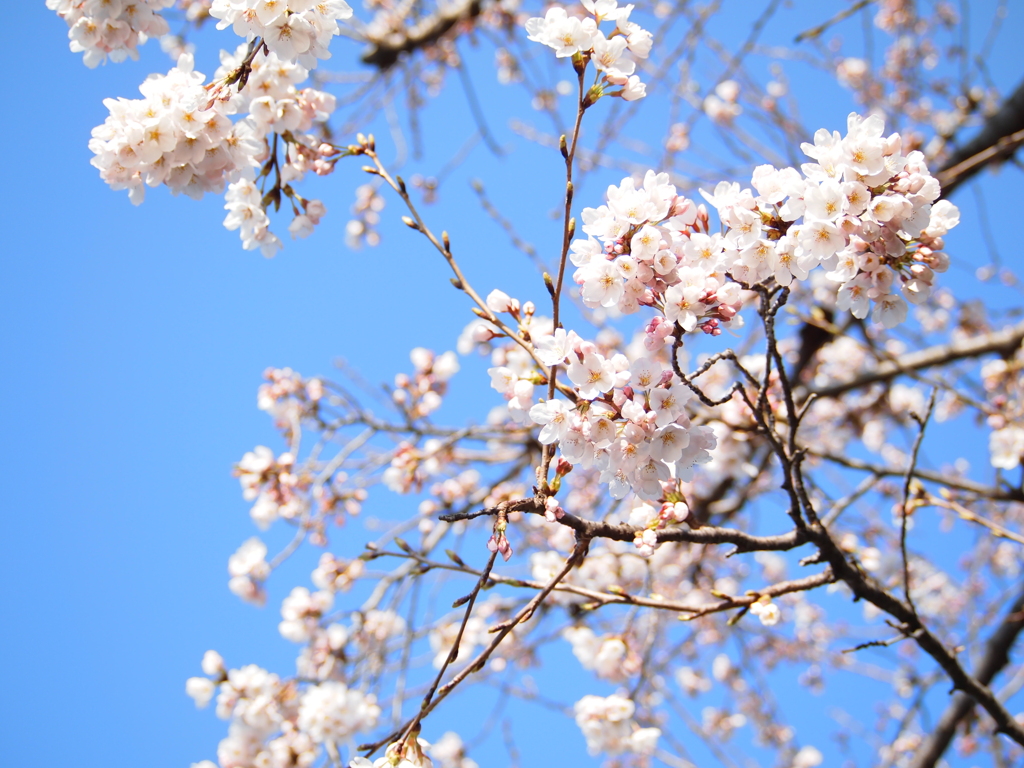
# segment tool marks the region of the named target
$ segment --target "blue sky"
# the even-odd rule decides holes
[[[134,96],[144,75],[171,67],[154,42],[139,61],[89,70],[68,50],[64,23],[38,2],[12,4],[0,51],[11,92],[5,125],[5,246],[0,257],[0,391],[6,407],[2,453],[7,479],[1,516],[0,603],[6,626],[0,637],[6,694],[0,706],[5,764],[178,768],[213,755],[226,726],[208,711],[197,712],[183,690],[206,648],[217,648],[232,665],[255,662],[286,674],[293,670],[295,647],[276,635],[277,605],[289,588],[308,579],[308,560],[284,569],[263,612],[241,604],[226,588],[226,559],[253,531],[230,466],[256,444],[276,444],[270,420],[255,408],[255,390],[266,366],[288,366],[307,374],[329,374],[339,355],[373,384],[409,369],[408,350],[416,345],[449,350],[470,316],[436,257],[414,233],[388,225],[381,248],[352,252],[344,249],[344,227],[354,188],[365,180],[356,163],[342,163],[333,178],[308,181],[303,194],[324,199],[330,213],[311,240],[292,242],[273,261],[239,248],[237,234],[223,230],[221,201],[214,195],[198,203],[156,189],[139,208],[101,183],[89,162],[88,133],[105,118],[104,97]],[[467,179],[480,175],[497,204],[514,220],[531,222],[525,235],[549,255],[558,241],[557,224],[547,216],[559,201],[561,167],[554,152],[529,145],[499,119],[490,123],[500,144],[517,147],[510,159],[494,158],[480,144],[444,184],[441,203],[425,210],[429,221],[450,231],[456,253],[482,293],[496,286],[522,298],[544,296],[536,271],[477,210]],[[449,86],[422,118],[427,155],[404,172],[435,174],[473,132],[463,92]],[[1019,172],[1007,168],[983,198],[998,246],[1011,265],[1020,235],[1000,225],[1019,203]],[[990,290],[972,281],[973,268],[985,262],[982,234],[970,218],[975,195],[966,189],[956,201],[965,212],[956,254],[969,264],[952,279],[981,295]],[[1020,78],[1021,14],[1013,13],[1003,31],[989,73],[1004,90]],[[530,114],[526,95],[493,85],[489,54],[469,57],[483,102]],[[479,379],[458,379],[452,419],[482,414],[495,403],[479,378],[483,365],[469,364]],[[842,129],[851,104],[833,85],[828,97],[804,106],[807,125]],[[621,177],[609,171],[590,181],[578,205],[597,205],[604,185]],[[216,50],[206,44],[196,67],[211,74]],[[387,130],[378,122],[378,145],[389,158]],[[998,302],[1019,302],[1019,294],[997,290]],[[404,213],[390,197],[384,219]],[[287,221],[279,218],[276,230],[286,236]],[[812,78],[795,85],[818,87]]]

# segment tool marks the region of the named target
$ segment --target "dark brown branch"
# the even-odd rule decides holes
[[[734,529],[706,526],[698,528],[680,527],[656,531],[658,542],[683,542],[701,544],[728,544],[736,547],[735,553],[762,551],[781,551],[794,549],[809,540],[804,534],[796,530],[783,534],[771,536],[756,536]],[[625,524],[586,520],[566,512],[558,519],[559,523],[573,529],[578,538],[593,539],[610,539],[618,541],[633,542],[637,534],[646,529]],[[517,511],[535,514],[545,514],[544,500],[540,498],[525,498],[502,503],[495,507],[471,513],[453,513],[439,518],[447,522],[470,519],[484,515],[492,515]]]
[[[1024,729],[996,697],[987,684],[967,672],[960,663],[954,652],[947,648],[924,624],[911,607],[885,590],[880,583],[848,560],[843,552],[819,523],[810,526],[809,535],[821,551],[822,557],[831,565],[837,576],[849,586],[857,599],[864,599],[894,617],[900,624],[899,628],[905,635],[914,639],[922,650],[934,659],[950,679],[954,690],[964,692],[985,709],[995,722],[997,733],[1003,733],[1024,747]]]
[[[985,651],[977,666],[975,677],[983,685],[989,685],[997,673],[1009,664],[1009,652],[1017,637],[1024,628],[1024,589],[1010,606],[1001,625],[990,637],[985,647]],[[915,758],[911,768],[933,768],[949,746],[960,722],[964,720],[976,704],[971,698],[962,694],[957,693]]]

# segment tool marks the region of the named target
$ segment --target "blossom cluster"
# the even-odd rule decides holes
[[[191,54],[182,54],[166,76],[153,75],[139,87],[144,99],[109,99],[104,102],[111,112],[104,124],[94,129],[90,147],[102,178],[114,189],[127,189],[134,205],[143,202],[146,186],[167,185],[174,194],[184,193],[198,200],[207,192],[221,192],[228,182],[226,229],[240,231],[244,249],[260,248],[265,256],[274,256],[282,242],[270,230],[266,198],[255,182],[256,168],[269,152],[267,136],[276,133],[285,137],[286,156],[277,164],[279,185],[301,179],[310,168],[320,175],[332,172],[334,151],[309,132],[315,123],[324,122],[335,109],[335,97],[312,88],[300,90],[295,86],[307,78],[308,70],[300,65],[280,59],[274,54],[254,58],[245,88],[238,92],[227,85],[233,72],[239,71],[247,51],[244,44],[233,55],[224,53],[213,83],[204,85],[205,76],[194,71]],[[289,228],[294,237],[306,237],[327,211],[320,201],[304,199],[292,193],[295,216]],[[248,113],[247,117],[232,123],[231,114]]]
[[[583,230],[589,238],[574,240],[570,259],[577,268],[574,277],[585,305],[615,309],[624,314],[636,313],[642,305],[659,308],[669,324],[654,323],[648,329],[647,349],[656,350],[670,334],[673,322],[690,332],[699,325],[704,332],[715,334],[736,316],[743,298],[740,285],[727,279],[728,257],[722,236],[708,234],[708,222],[691,200],[678,195],[667,174],[648,171],[638,189],[631,177],[607,189],[607,204],[582,210]]]
[[[634,720],[635,704],[631,700],[618,695],[603,697],[587,694],[574,705],[576,722],[586,739],[588,752],[593,755],[603,752],[613,755],[629,752],[642,755],[651,755],[662,732],[657,728],[640,728]]]
[[[249,513],[260,530],[266,530],[278,518],[293,519],[303,514],[308,506],[302,491],[308,488],[309,482],[295,471],[295,457],[289,452],[282,453],[275,459],[273,452],[265,446],[257,446],[253,452],[247,452],[236,466],[235,471],[243,490],[243,498],[247,501],[256,501]]]
[[[127,189],[132,202],[137,205],[144,200],[145,186],[167,185],[174,194],[183,193],[198,200],[207,192],[221,192],[226,181],[234,179],[251,170],[265,146],[253,121],[248,119],[233,123],[229,117],[235,110],[230,102],[214,98],[203,84],[204,75],[193,70],[193,56],[184,53],[166,76],[152,74],[140,87],[143,99],[106,99],[104,103],[111,113],[102,125],[93,129],[89,147],[95,156],[90,162],[99,169],[102,179],[116,190]]]
[[[289,153],[280,170],[283,183],[301,179],[309,169],[318,175],[325,175],[333,171],[334,163],[324,156],[330,151],[325,147],[322,151],[319,139],[310,133],[316,124],[326,122],[336,108],[336,100],[333,95],[314,88],[298,88],[309,76],[309,68],[271,52],[265,55],[257,55],[249,64],[250,70],[244,87],[236,93],[222,94],[223,99],[230,95],[232,108],[239,113],[249,113],[261,138],[276,133],[288,138]],[[242,44],[232,53],[221,51],[221,65],[214,74],[215,81],[222,81],[241,68],[248,57],[248,45]]]
[[[988,419],[989,426],[993,429],[989,441],[990,459],[992,466],[1005,470],[1014,470],[1024,459],[1024,377],[1021,372],[1024,367],[1024,352],[1018,350],[1012,358],[988,361],[982,368],[981,375],[983,384],[992,407]]]
[[[266,383],[260,385],[257,392],[257,404],[259,409],[272,415],[278,428],[286,429],[303,415],[315,409],[324,395],[324,386],[322,380],[318,378],[305,379],[290,368],[267,368],[263,375]]]
[[[344,744],[360,732],[370,731],[376,724],[381,711],[374,698],[332,679],[309,687],[298,697],[292,683],[284,682],[277,676],[253,664],[227,672],[219,655],[211,650],[203,657],[203,671],[211,677],[194,677],[187,680],[186,691],[200,707],[206,706],[216,693],[217,716],[231,721],[228,736],[220,742],[217,751],[219,768],[246,768],[257,765],[279,768],[311,765],[320,753],[320,745],[325,743]],[[203,761],[200,766],[213,766],[213,762]]]
[[[228,560],[229,590],[245,601],[262,606],[266,600],[266,594],[263,584],[270,572],[270,567],[266,560],[267,547],[258,537],[252,537],[244,542]]]
[[[160,10],[173,6],[176,0],[46,0],[46,7],[54,11],[65,20],[69,28],[70,48],[71,52],[83,52],[83,62],[92,69],[109,58],[117,63],[128,57],[138,59],[138,47],[152,37],[159,37],[167,34],[169,28],[166,20],[159,14]]]
[[[598,677],[614,682],[621,682],[639,671],[642,665],[642,661],[639,655],[629,647],[623,636],[597,636],[591,628],[584,626],[572,626],[562,631],[562,636],[571,644],[573,653],[585,669],[593,671]]]
[[[942,236],[958,223],[959,213],[953,204],[939,200],[939,184],[929,173],[920,151],[901,155],[902,140],[897,133],[884,139],[882,118],[850,115],[846,137],[821,129],[802,150],[818,162],[780,170],[766,164],[755,169],[751,183],[757,194],[734,183],[720,182],[712,193],[700,192],[718,212],[724,232],[711,234],[704,209],[678,194],[666,175],[649,171],[638,189],[630,177],[607,191],[607,205],[583,210],[584,231],[591,237],[572,243],[572,259],[584,304],[633,313],[643,305],[659,308],[665,319],[689,332],[698,326],[710,334],[734,317],[742,299],[739,283],[752,284],[771,278],[781,285],[808,278],[808,273],[820,265],[839,287],[837,307],[864,319],[873,300],[875,304],[873,319],[890,328],[905,319],[907,308],[899,293],[914,305],[924,302],[930,294],[935,274],[948,268],[949,258],[942,251]],[[658,323],[652,323],[648,333],[658,336]]]
[[[460,369],[456,354],[450,351],[437,355],[425,348],[417,347],[410,352],[410,357],[415,369],[413,375],[399,374],[395,377],[395,387],[392,392],[392,400],[413,419],[425,417],[438,409],[447,390],[447,382]]]
[[[628,19],[634,7],[630,4],[619,8],[616,0],[581,0],[583,7],[592,15],[581,19],[559,6],[549,8],[544,17],[532,17],[525,24],[529,39],[552,48],[558,58],[572,57],[591,61],[602,75],[602,86],[621,88],[607,95],[617,95],[630,102],[646,96],[646,86],[635,73],[638,59],[647,59],[652,46],[652,34]],[[614,23],[615,27],[607,36],[598,26],[605,20]],[[597,97],[604,93],[604,88],[599,86]]]
[[[316,67],[318,59],[330,58],[328,46],[332,38],[340,32],[338,21],[352,18],[352,8],[343,0],[213,0],[208,14],[218,20],[217,28],[222,30],[230,26],[235,33],[249,41],[259,38],[268,49],[286,61],[296,61],[311,69]]]
[[[601,470],[600,481],[608,484],[612,498],[621,499],[631,490],[644,500],[657,502],[672,492],[678,481],[690,481],[693,477],[693,466],[709,462],[717,440],[711,427],[691,425],[685,406],[693,394],[653,357],[640,357],[631,363],[621,353],[606,359],[592,342],[581,341],[559,331],[554,338],[565,335],[565,346],[554,352],[546,351],[553,365],[564,365],[577,397],[575,404],[557,398],[532,405],[528,413],[533,422],[542,426],[538,440],[545,445],[557,443],[562,457],[571,464]]]

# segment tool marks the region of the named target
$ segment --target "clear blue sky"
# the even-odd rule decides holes
[[[308,560],[289,568],[273,583],[267,610],[244,606],[226,589],[226,559],[253,531],[230,466],[256,444],[277,445],[269,419],[254,406],[263,368],[286,365],[307,374],[329,374],[338,355],[374,383],[408,369],[408,349],[417,345],[449,350],[470,316],[432,251],[403,228],[386,227],[383,246],[355,253],[343,248],[343,232],[355,186],[365,181],[356,164],[341,164],[334,178],[307,181],[303,194],[324,199],[330,213],[311,240],[290,242],[273,261],[240,249],[237,234],[223,230],[221,200],[213,195],[198,203],[156,189],[139,208],[105,186],[89,164],[88,133],[106,117],[102,98],[136,95],[144,75],[171,67],[155,42],[145,47],[142,60],[88,70],[67,48],[65,24],[39,1],[10,3],[0,51],[9,86],[5,116],[4,248],[0,254],[0,402],[4,402],[2,465],[6,478],[0,515],[0,609],[5,620],[0,642],[5,693],[0,708],[4,765],[71,765],[81,768],[181,768],[210,757],[227,728],[208,711],[197,712],[183,690],[206,648],[217,648],[233,666],[254,662],[285,674],[293,670],[295,647],[276,634],[280,598],[295,584],[307,582]],[[517,145],[511,160],[495,159],[481,145],[444,185],[441,204],[426,211],[431,221],[448,230],[479,290],[500,287],[524,298],[544,296],[536,272],[478,212],[466,181],[479,174],[510,218],[531,222],[526,235],[549,254],[557,241],[557,225],[546,217],[558,201],[561,169],[556,153],[529,146],[500,119],[490,123],[500,143]],[[405,171],[435,174],[473,131],[462,90],[451,86],[422,118],[428,155]],[[1022,15],[1013,10],[990,72],[1004,90],[1021,78]],[[842,129],[851,104],[837,88],[804,109],[807,125]],[[528,113],[526,97],[494,85],[489,53],[471,60],[485,105],[508,98],[508,109]],[[956,202],[965,210],[957,254],[979,266],[983,237],[971,219],[972,195],[966,189]],[[989,219],[1019,215],[1019,172],[1007,171],[1011,186],[988,188]],[[479,419],[493,403],[477,364],[456,390]],[[1019,234],[996,223],[993,232],[1008,264],[1017,259]],[[590,182],[578,205],[598,205],[604,184],[619,178],[614,171]],[[201,48],[197,68],[212,74],[216,49]],[[387,158],[389,139],[378,124],[378,145]],[[384,218],[403,214],[391,197]],[[287,238],[286,218],[274,228]]]

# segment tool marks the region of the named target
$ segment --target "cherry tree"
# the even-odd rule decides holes
[[[174,64],[140,84],[141,98],[112,98],[88,145],[101,180],[141,205],[150,186],[197,199],[223,195],[224,226],[265,257],[302,259],[278,234],[310,239],[328,211],[316,191],[361,167],[345,245],[383,251],[404,227],[448,275],[465,324],[445,351],[414,347],[382,399],[354,373],[329,377],[269,367],[256,399],[280,436],[240,457],[234,469],[253,524],[227,562],[231,592],[258,606],[285,560],[316,550],[316,568],[282,600],[276,632],[297,646],[296,670],[273,671],[207,651],[186,692],[227,722],[226,736],[197,767],[473,766],[476,747],[496,761],[500,712],[551,719],[563,745],[611,765],[870,765],[1019,764],[1024,758],[1023,672],[1012,656],[1024,620],[1024,484],[1024,332],[1018,300],[972,301],[955,266],[979,258],[951,247],[961,217],[953,192],[982,182],[1024,142],[1024,85],[1008,96],[990,84],[986,61],[1009,6],[996,2],[983,19],[952,3],[850,2],[839,10],[750,3],[620,5],[614,0],[523,8],[514,0],[459,0],[437,5],[373,0],[358,10],[339,0],[48,0],[87,67],[132,58],[154,37]],[[446,89],[462,90],[474,119],[472,142],[496,157],[508,155],[491,126],[508,119],[533,150],[538,188],[513,190],[533,210],[512,221],[477,181],[478,218],[498,233],[487,245],[459,241],[461,222],[436,216],[448,166],[473,162],[460,150],[432,175],[400,176],[417,162],[428,127],[444,119],[429,103]],[[824,81],[852,105],[844,124],[805,126]],[[836,720],[831,734],[809,728],[806,703],[790,706],[779,681],[829,703]],[[474,376],[476,416],[456,422],[448,398],[454,377]],[[500,247],[511,283],[492,287],[475,281],[478,262]],[[196,70],[197,45],[219,40],[221,65],[208,76]],[[474,689],[493,693],[494,712],[482,718],[465,714]],[[263,539],[269,528],[290,528],[292,540],[274,553]],[[564,682],[545,673],[553,660],[584,694],[566,699]],[[984,264],[980,278],[1015,286],[1010,270]],[[845,689],[876,705],[846,709]],[[369,132],[383,109],[389,138]],[[505,733],[508,761],[518,762],[515,736]],[[392,307],[418,322],[423,308]],[[967,21],[989,31],[976,45]],[[530,103],[530,115],[511,114],[512,103]]]

